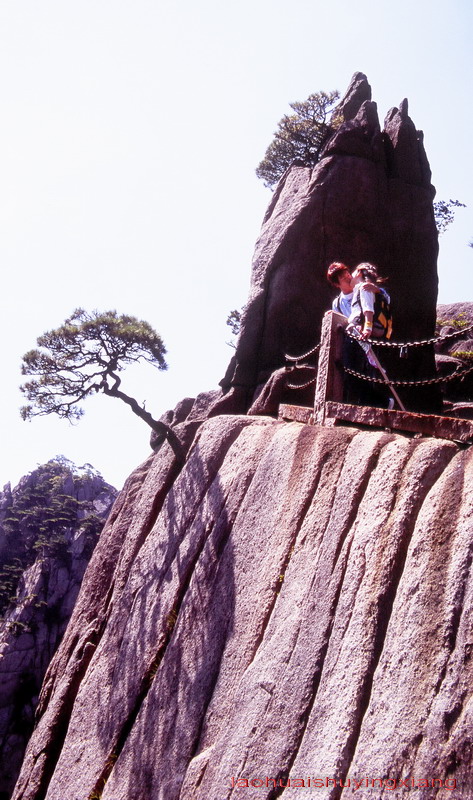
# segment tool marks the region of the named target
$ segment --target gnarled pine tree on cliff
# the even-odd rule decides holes
[[[37,416],[55,414],[70,421],[79,420],[84,412],[79,404],[92,393],[102,392],[111,397],[119,398],[156,432],[166,437],[177,454],[180,450],[179,440],[167,424],[157,420],[132,397],[122,391],[120,374],[126,365],[144,360],[162,370],[168,369],[165,359],[166,348],[160,336],[147,322],[128,315],[119,315],[114,311],[88,313],[82,309],[76,309],[61,327],[45,333],[37,339],[38,349],[31,350],[23,356],[22,374],[36,377],[20,387],[30,403],[20,410],[24,420]]]

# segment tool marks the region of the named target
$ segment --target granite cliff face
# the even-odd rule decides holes
[[[72,612],[84,573],[104,522],[118,493],[95,472],[76,473],[63,460],[49,462],[23,478],[12,491],[8,484],[0,494],[0,595],[2,616],[0,620],[0,799],[8,798],[18,777],[25,748],[33,727],[34,715],[40,689],[48,665],[61,640]]]
[[[101,797],[105,800],[222,800],[236,796],[276,798],[309,779],[331,779],[317,794],[328,799],[352,796],[356,780],[385,779],[385,788],[375,788],[366,796],[404,796],[404,789],[392,794],[392,781],[416,781],[417,798],[450,797],[455,784],[462,798],[472,797],[471,721],[472,653],[472,451],[441,440],[409,438],[388,433],[285,423],[266,417],[222,416],[203,422],[183,422],[176,428],[189,449],[185,465],[180,470],[167,443],[129,478],[93,554],[65,637],[48,671],[41,694],[37,726],[30,741],[13,800],[79,800]]]

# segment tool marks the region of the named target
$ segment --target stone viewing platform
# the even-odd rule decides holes
[[[473,421],[442,415],[424,414],[416,412],[410,412],[404,407],[400,410],[355,405],[343,402],[344,369],[342,363],[342,343],[347,321],[344,316],[335,312],[327,312],[323,320],[318,362],[314,407],[301,406],[284,403],[280,405],[278,417],[283,420],[293,420],[307,424],[332,425],[346,423],[387,429],[448,439],[464,444],[473,443]],[[469,373],[472,369],[464,368],[464,374]],[[416,383],[415,380],[395,383]],[[398,393],[391,387],[396,398]],[[390,385],[388,381],[385,385],[389,389]],[[434,378],[433,383],[441,379]],[[378,381],[383,382],[381,376]]]

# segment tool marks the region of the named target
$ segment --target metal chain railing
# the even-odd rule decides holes
[[[309,370],[316,371],[316,367],[311,365],[301,365],[297,363],[290,367],[286,367],[286,371],[293,372],[299,370]],[[291,384],[287,383],[285,388],[296,389],[304,389],[316,382],[316,375],[310,380],[303,384]]]
[[[314,348],[308,352],[302,355],[298,356],[291,356],[287,354],[285,355],[285,359],[289,361],[292,361],[297,362],[309,357],[311,355],[318,351],[320,347],[320,343],[317,343]]]
[[[286,384],[286,388],[293,389],[303,389],[308,388],[308,387],[316,382],[316,376],[309,381],[303,384],[299,385],[290,384]]]
[[[394,342],[383,340],[369,339],[371,345],[383,347],[404,348],[426,346],[464,335],[466,333],[473,331],[473,324],[466,327],[445,335],[418,341]],[[318,343],[308,352],[298,356],[293,356],[285,353],[285,360],[290,361],[297,362],[307,358],[318,351],[320,347],[320,343]],[[348,335],[354,339],[358,339],[348,331]]]
[[[418,341],[408,342],[392,342],[385,340],[370,339],[369,343],[375,346],[399,348],[400,349],[404,348],[426,346],[440,342],[463,335],[468,332],[473,330],[473,324],[471,325],[449,334]],[[347,331],[348,335],[354,339],[358,339],[349,331]]]
[[[430,345],[460,336],[473,330],[473,324],[452,333],[419,341],[407,342],[391,342],[383,340],[370,339],[368,343],[377,347],[410,348]],[[462,378],[473,371],[473,367],[462,369],[458,368],[449,376],[413,381],[390,381],[391,385],[412,387],[439,384]],[[290,372],[296,369],[316,369],[310,365],[299,365],[298,363],[317,352],[320,348],[320,342],[315,347],[306,353],[298,356],[285,355],[286,360],[295,362],[294,367],[289,367]],[[384,379],[370,377],[344,366],[344,371],[359,379],[374,383],[385,384]],[[316,377],[301,385],[291,384],[285,384],[288,389],[304,389],[316,382]],[[348,331],[348,335],[355,341],[360,341],[357,336]]]
[[[405,386],[409,387],[416,386],[424,386],[438,384],[461,378],[470,373],[473,372],[473,366],[463,370],[458,367],[455,372],[448,376],[414,381],[389,380],[389,383],[395,386]],[[386,385],[386,381],[384,379],[371,377],[358,372],[347,367],[343,367],[345,372],[359,379],[374,383]]]

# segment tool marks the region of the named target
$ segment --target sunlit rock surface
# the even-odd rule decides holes
[[[48,671],[40,700],[37,725],[29,744],[13,800],[82,800],[88,797],[119,800],[224,800],[231,797],[293,797],[293,788],[273,788],[278,780],[337,779],[316,793],[321,798],[347,798],[353,791],[352,778],[457,781],[458,795],[443,787],[435,797],[472,797],[471,729],[472,645],[471,598],[473,451],[442,440],[409,438],[385,432],[286,424],[267,417],[219,416],[202,424],[194,440],[196,423],[181,423],[179,433],[189,450],[185,466],[178,468],[167,442],[129,478],[95,549],[66,635]],[[404,797],[388,788],[370,790],[369,797]],[[243,789],[244,782],[269,778],[268,787]],[[416,798],[432,798],[432,789],[417,788]]]

